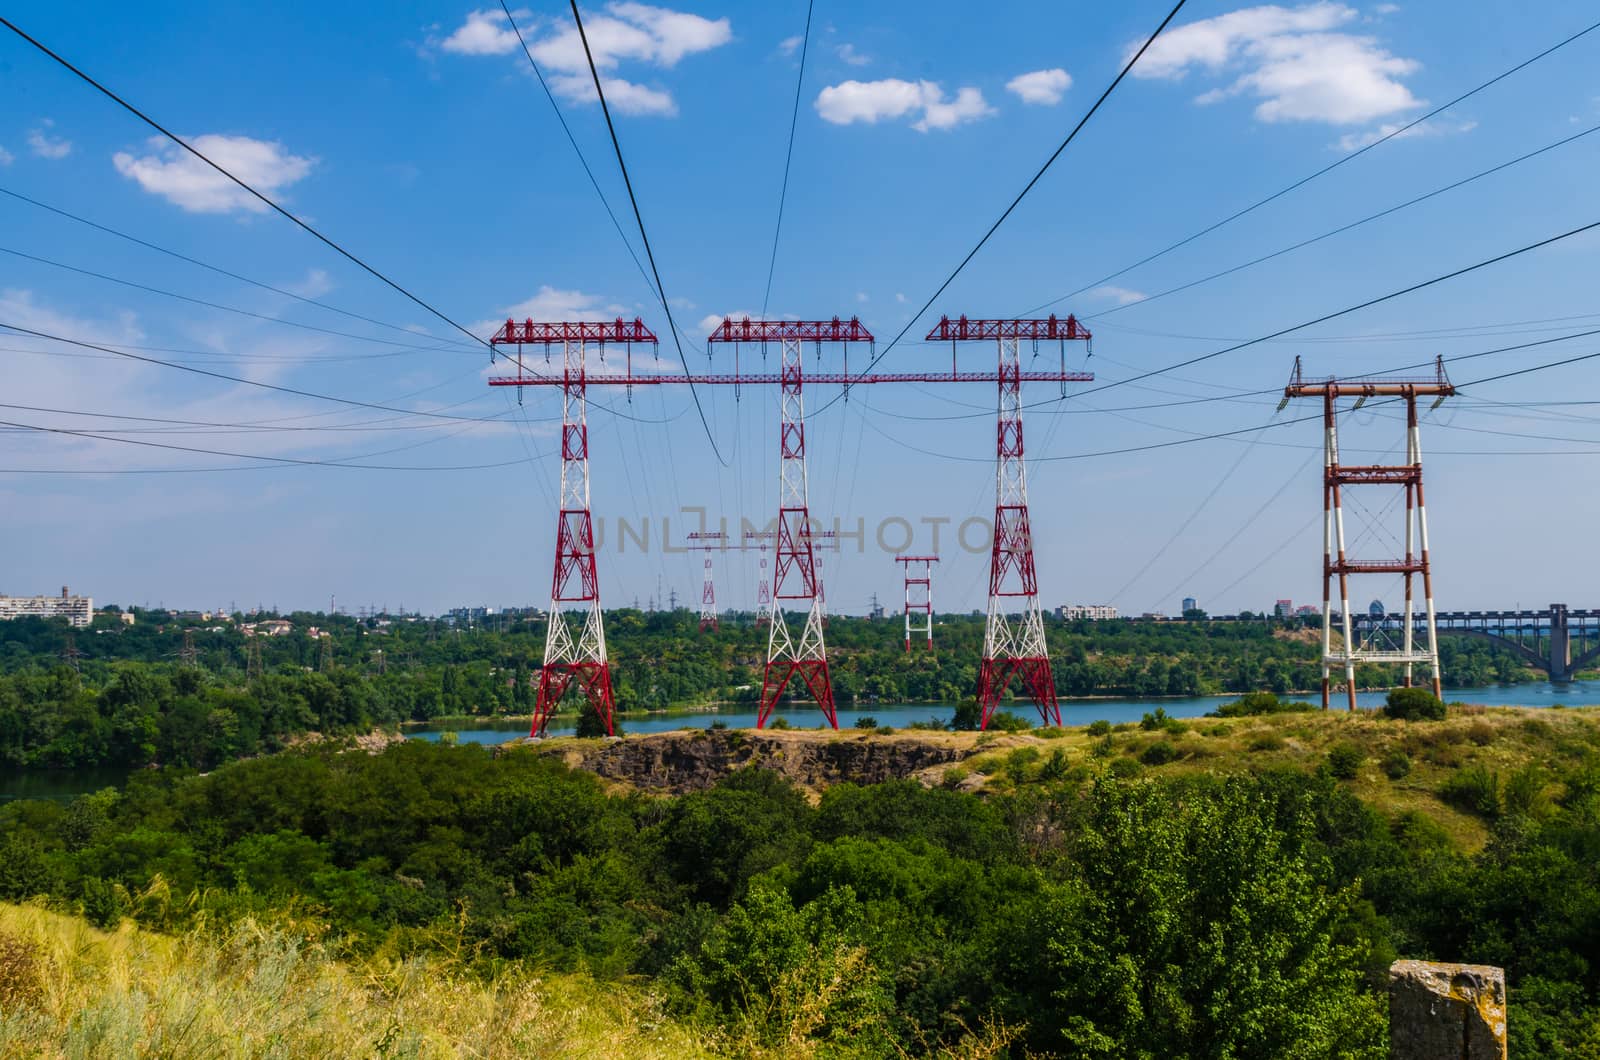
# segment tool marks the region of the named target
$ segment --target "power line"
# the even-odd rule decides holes
[[[1483,82],[1436,108],[1279,190],[1208,226],[1098,280],[1034,307],[1022,316],[1031,315],[1118,278],[1133,270],[1156,260],[1225,226],[1286,195],[1424,123],[1456,105],[1568,45],[1600,27],[1598,21],[1567,37],[1550,47]]]
[[[860,374],[865,375],[904,338],[906,334],[976,255],[1060,156],[1128,74],[1133,67],[1184,6],[1186,0],[1179,1],[1132,56],[1060,144],[962,260],[886,347],[874,355]],[[848,386],[844,391],[832,398],[812,415],[819,414],[831,406],[848,390]],[[577,0],[571,0],[575,11]]]
[[[209,308],[271,323],[338,337],[415,351],[438,352],[440,347],[395,342],[387,339],[356,334],[288,320],[186,295],[45,258],[0,245],[0,253],[76,274]]]
[[[1600,123],[1577,133],[1507,161],[1383,210],[1237,265],[1162,291],[1117,305],[1087,318],[1098,322],[1109,315],[1179,293],[1268,261],[1390,215],[1471,183],[1600,131]]]
[[[263,290],[351,318],[412,335],[417,334],[412,329],[355,312],[254,279],[98,222],[7,188],[0,187],[0,194],[129,242]],[[451,339],[452,344],[463,345],[460,341]]]
[[[1268,334],[1124,379],[1089,388],[1078,395],[1085,396],[1163,374],[1252,346],[1410,294],[1600,227],[1599,220],[1495,256],[1406,287]]]
[[[538,64],[535,60],[512,11],[504,0],[499,0],[509,24],[519,43],[590,183],[650,292],[659,298],[659,293],[639,259],[576,140]]]
[[[23,30],[4,15],[0,15],[0,23],[83,81],[263,204],[291,222],[343,257],[429,313],[479,344],[491,348],[487,342],[433,306],[265,195],[169,130],[111,89]]]
[[[684,373],[690,372],[679,334],[651,246],[609,109],[576,0],[570,0],[571,7],[609,134],[655,282],[655,292],[664,309]],[[707,438],[718,460],[723,466],[727,466],[712,432],[695,386],[691,382],[689,389]]]
[[[332,402],[349,406],[407,415],[464,422],[493,422],[492,418],[454,416],[435,412],[409,409],[329,395],[303,389],[273,384],[185,364],[128,352],[110,347],[40,331],[0,320],[0,328],[49,340],[98,351],[121,357],[230,382],[297,396]],[[612,415],[634,420],[638,418],[600,406]]]
[[[781,188],[776,221],[762,306],[761,317],[765,319],[769,303],[786,201],[786,197],[796,133],[814,5],[814,0],[808,0],[807,13],[801,44],[799,65]]]

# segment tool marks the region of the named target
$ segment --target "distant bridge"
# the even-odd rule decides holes
[[[1600,609],[1574,610],[1556,602],[1543,610],[1437,612],[1436,619],[1438,633],[1478,637],[1511,651],[1530,665],[1547,673],[1552,682],[1563,683],[1570,681],[1573,674],[1600,659]],[[1358,637],[1381,630],[1403,633],[1406,618],[1400,613],[1388,613],[1381,616],[1364,613],[1352,615]],[[1422,612],[1412,614],[1413,634],[1426,635],[1426,614]],[[1335,615],[1335,628],[1339,627],[1339,616]]]

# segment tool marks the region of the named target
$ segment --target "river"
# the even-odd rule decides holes
[[[120,786],[130,773],[128,769],[97,767],[67,770],[0,770],[0,803],[15,799],[68,799],[82,793]],[[1079,727],[1101,719],[1115,723],[1135,721],[1159,706],[1174,718],[1198,718],[1237,696],[1210,696],[1189,698],[1118,698],[1061,700],[1062,724]],[[1543,682],[1485,688],[1446,690],[1446,700],[1488,705],[1538,707],[1600,705],[1600,682],[1577,682],[1560,687]],[[726,706],[713,710],[687,710],[623,716],[621,722],[624,732],[636,735],[690,728],[707,728],[718,721],[730,728],[753,728],[757,720],[754,707]],[[954,713],[952,705],[900,703],[853,707],[837,711],[840,729],[852,729],[863,716],[897,729],[932,718],[947,723]],[[499,744],[527,734],[527,722],[488,720],[468,725],[407,730],[407,737],[433,741],[452,731],[460,743]],[[796,728],[818,728],[826,724],[816,707],[793,706],[777,713]],[[572,715],[557,718],[549,727],[550,734],[570,733],[576,725]],[[1358,704],[1368,709],[1383,705],[1385,692],[1359,693]],[[1029,707],[1017,703],[1006,708],[1031,719],[1036,716]],[[1312,696],[1290,697],[1314,701]]]

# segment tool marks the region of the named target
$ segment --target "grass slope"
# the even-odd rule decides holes
[[[703,1040],[658,1015],[648,997],[630,989],[573,975],[536,975],[511,969],[485,981],[441,957],[346,963],[280,929],[245,920],[218,932],[169,937],[125,925],[110,934],[37,906],[0,904],[0,1057],[323,1057],[631,1057],[685,1060],[711,1055]]]

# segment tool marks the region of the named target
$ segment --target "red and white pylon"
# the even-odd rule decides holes
[[[846,323],[835,317],[832,321],[733,321],[727,318],[708,338],[708,342],[779,342],[781,350],[780,379],[780,455],[779,498],[768,653],[757,726],[763,728],[792,679],[798,676],[821,708],[830,726],[837,728],[837,719],[824,641],[824,612],[812,543],[812,518],[809,510],[801,342],[831,343],[872,342],[872,335],[855,318]],[[782,606],[790,600],[806,611],[798,636],[792,633]]]
[[[1039,601],[1029,518],[1024,452],[1019,344],[1022,339],[1055,341],[1060,344],[1064,375],[1065,341],[1090,341],[1090,333],[1071,316],[1063,320],[970,320],[964,316],[953,322],[946,316],[927,336],[929,340],[966,341],[995,340],[998,351],[996,498],[987,619],[977,698],[981,709],[981,725],[985,729],[1013,677],[1017,677],[1046,723],[1061,724]],[[1012,601],[1020,601],[1021,613],[1014,616]]]
[[[687,536],[692,543],[687,547],[705,552],[703,588],[699,618],[699,630],[716,632],[720,630],[719,614],[716,606],[713,567],[711,552],[726,549],[727,534],[723,532],[691,532]]]
[[[771,599],[771,589],[767,574],[768,566],[766,554],[767,547],[764,543],[759,546],[761,551],[758,569],[758,583],[756,609],[757,610],[756,623],[758,627],[766,624],[770,621]]]
[[[530,736],[541,736],[568,688],[575,682],[604,723],[608,735],[614,733],[614,701],[601,609],[590,503],[585,358],[585,344],[656,342],[656,336],[637,319],[628,325],[619,319],[613,323],[548,323],[507,321],[490,342],[495,346],[515,345],[519,375],[523,373],[522,344],[561,345],[563,353],[561,385],[563,417],[560,495],[551,600],[544,656]],[[579,604],[583,617],[575,637],[563,604]]]
[[[904,603],[905,651],[910,652],[913,632],[925,634],[927,650],[932,651],[933,611],[931,585],[931,565],[940,561],[937,555],[901,556],[896,557],[896,562],[904,564]],[[913,626],[913,613],[922,615],[920,624]],[[913,565],[921,565],[921,572],[913,572]]]

